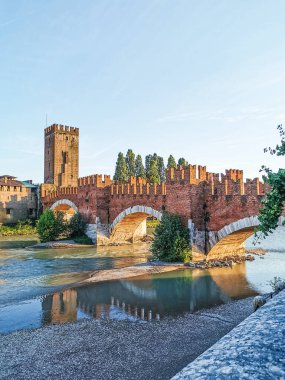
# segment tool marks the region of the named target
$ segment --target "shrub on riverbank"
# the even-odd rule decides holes
[[[55,212],[51,210],[45,210],[41,216],[37,224],[37,232],[39,236],[41,242],[48,242],[60,239],[61,238],[71,238],[79,244],[92,244],[92,241],[85,235],[86,223],[82,217],[79,213],[74,214],[68,223],[68,221],[64,220],[64,214],[61,212]]]
[[[41,242],[53,241],[57,239],[67,231],[67,224],[64,220],[64,214],[61,212],[55,212],[51,210],[46,209],[40,217],[37,224],[37,231]]]
[[[36,228],[32,220],[26,220],[24,221],[19,221],[17,224],[13,225],[4,225],[0,226],[0,236],[7,236],[26,235],[33,235],[37,233]]]
[[[164,213],[160,224],[158,224],[155,230],[154,235],[154,240],[151,247],[151,251],[155,259],[163,261],[172,262],[185,262],[190,260],[192,256],[192,252],[189,246],[189,233],[188,229],[184,227],[179,216],[174,214]]]
[[[86,224],[86,223],[80,214],[81,213],[75,213],[71,219],[68,225],[69,235],[71,237],[80,237],[85,236]]]

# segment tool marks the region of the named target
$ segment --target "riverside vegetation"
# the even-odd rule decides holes
[[[4,225],[0,226],[0,236],[12,236],[35,235],[37,232],[36,228],[35,221],[31,220],[27,220],[23,221],[20,221],[13,225]]]
[[[41,242],[46,242],[53,241],[58,239],[71,238],[77,243],[82,244],[92,244],[91,240],[85,234],[86,224],[85,222],[79,213],[75,213],[69,222],[64,219],[64,213],[59,211],[53,212],[52,210],[46,209],[40,217],[36,227]]]

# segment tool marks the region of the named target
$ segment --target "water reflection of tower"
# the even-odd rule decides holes
[[[64,323],[78,320],[77,319],[77,291],[75,290],[69,289],[62,292],[51,295],[45,297],[42,303],[43,319],[43,324],[58,323]]]

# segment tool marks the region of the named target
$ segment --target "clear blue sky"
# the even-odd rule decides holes
[[[11,174],[27,180],[43,181],[43,132],[47,113],[48,124],[57,123],[80,127],[80,176],[97,173],[113,174],[117,153],[131,148],[137,153],[145,154],[156,152],[166,158],[171,152],[177,159],[183,155],[192,163],[206,165],[210,171],[222,171],[226,168],[243,168],[247,177],[257,177],[260,166],[265,163],[274,168],[285,167],[284,160],[270,157],[263,153],[263,147],[279,142],[276,126],[285,120],[285,0],[277,0],[111,0],[0,0],[0,174]]]

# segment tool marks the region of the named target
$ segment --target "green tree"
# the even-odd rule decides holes
[[[261,232],[263,237],[269,236],[267,235],[273,232],[277,228],[278,224],[278,218],[282,215],[283,207],[285,200],[285,169],[279,169],[276,173],[267,167],[263,165],[261,169],[264,173],[263,178],[264,182],[269,185],[271,190],[268,192],[262,202],[264,207],[260,211],[259,220],[260,224],[256,230]],[[274,149],[270,148],[267,148],[263,151],[270,152],[270,155],[285,156],[285,132],[281,124],[277,128],[279,131],[281,139],[281,144],[276,146]]]
[[[163,157],[159,156],[158,157],[157,161],[159,176],[160,178],[160,182],[165,182],[166,180],[166,169],[164,164],[164,160]]]
[[[180,157],[182,158],[179,158],[178,163],[178,165],[183,166],[188,166],[188,163],[184,157]]]
[[[134,177],[135,175],[135,155],[131,149],[128,149],[126,156],[126,163],[127,167],[128,177]]]
[[[183,262],[188,261],[191,257],[191,250],[189,246],[189,233],[188,229],[183,226],[179,215],[167,213],[164,213],[162,217],[161,223],[156,227],[154,234],[154,240],[151,247],[151,251],[154,258],[162,261],[173,262]]]
[[[126,160],[122,152],[121,151],[118,155],[117,161],[116,164],[115,174],[113,178],[114,180],[123,182],[127,182],[128,180],[128,171],[127,167]]]
[[[36,227],[41,242],[55,241],[59,237],[65,232],[67,227],[64,218],[64,214],[61,212],[53,212],[52,210],[46,209],[40,217]]]
[[[158,169],[157,160],[153,159],[152,159],[150,163],[149,177],[148,179],[150,183],[155,184],[159,184],[160,182],[159,170]]]
[[[68,228],[70,236],[73,237],[81,236],[85,234],[86,227],[86,223],[82,217],[80,213],[76,212],[72,217],[69,222]]]
[[[135,175],[136,177],[140,177],[145,179],[146,178],[146,174],[145,169],[143,165],[142,159],[141,155],[137,155],[135,162]]]
[[[147,179],[149,179],[150,170],[150,166],[152,158],[152,156],[153,155],[149,154],[145,157],[145,170]]]
[[[168,169],[171,168],[176,168],[177,166],[176,162],[173,156],[171,154],[168,159],[167,167]]]

